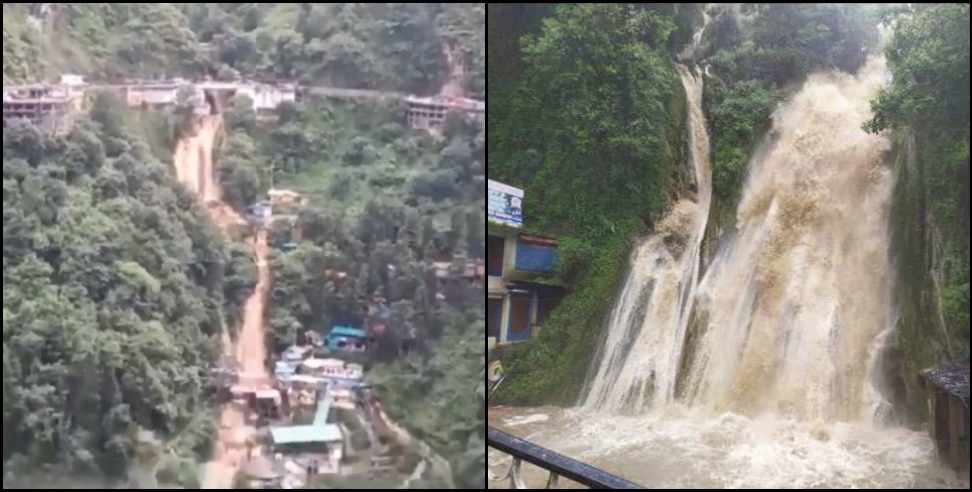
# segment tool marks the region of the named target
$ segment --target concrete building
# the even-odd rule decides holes
[[[126,86],[122,89],[123,98],[130,107],[146,107],[150,109],[161,109],[175,105],[177,101],[177,96],[180,89],[188,85],[181,81],[160,81],[162,82],[142,83],[134,84]]]
[[[346,454],[345,433],[339,425],[328,423],[334,403],[333,397],[329,395],[318,402],[312,425],[280,427],[271,427],[270,432],[273,451],[282,455],[287,455],[293,460],[300,462],[309,460],[315,462],[315,471],[307,475],[330,473],[340,473],[340,462]]]
[[[538,278],[540,274],[553,272],[556,259],[556,241],[550,238],[515,233],[494,229],[489,231],[488,244],[488,266],[487,333],[491,346],[524,341],[537,334],[548,317],[564,296],[564,289],[559,286],[546,283]]]
[[[87,86],[84,77],[80,75],[68,74],[64,74],[61,76],[60,85],[76,89],[82,89]]]
[[[921,380],[928,392],[928,399],[930,423],[929,430],[932,438],[935,442],[940,459],[958,472],[968,476],[970,465],[970,443],[969,378],[969,365],[966,361],[964,364],[947,364],[940,367],[925,370],[921,374]]]
[[[252,101],[254,111],[261,117],[278,109],[280,105],[286,102],[297,102],[297,86],[290,84],[262,84],[248,81],[240,82],[224,82],[208,81],[195,84],[197,88],[205,93],[208,101],[215,106],[215,112],[221,113],[228,107],[231,100],[237,96],[245,96]]]
[[[179,91],[189,87],[194,92],[193,103],[199,114],[220,113],[224,111],[232,98],[238,95],[244,95],[252,100],[254,110],[261,115],[274,111],[285,102],[296,102],[297,87],[293,85],[287,84],[268,85],[251,82],[229,82],[207,81],[195,83],[180,79],[158,81],[137,81],[120,87],[120,95],[130,107],[143,107],[156,110],[174,106],[178,103]]]
[[[452,112],[458,112],[475,121],[485,125],[486,106],[484,102],[465,98],[434,97],[430,98],[420,98],[412,96],[405,99],[408,106],[407,114],[408,126],[414,129],[430,130],[443,128],[448,114]]]
[[[520,233],[518,229],[523,220],[518,205],[515,213],[511,212],[509,196],[522,199],[523,191],[492,181],[490,190],[486,272],[487,276],[487,336],[489,348],[527,340],[538,333],[540,328],[564,296],[564,288],[542,279],[543,274],[553,272],[556,264],[556,241],[550,238]]]
[[[306,205],[306,199],[298,193],[290,190],[280,189],[271,189],[267,193],[272,205],[275,206],[302,206]]]
[[[40,84],[28,86],[5,87],[3,91],[3,100],[2,107],[4,128],[22,122],[28,122],[44,130],[56,133],[65,133],[70,131],[75,116],[83,110],[83,92],[70,87],[60,85],[54,86]]]
[[[244,95],[250,98],[253,102],[253,108],[258,114],[262,114],[274,111],[282,104],[286,102],[295,103],[297,90],[295,85],[287,85],[245,84],[239,86],[236,95]]]
[[[451,262],[433,262],[433,266],[435,270],[436,281],[436,292],[442,292],[459,287],[462,284],[467,284],[472,286],[481,288],[485,280],[485,265],[482,259],[467,259],[462,256]]]

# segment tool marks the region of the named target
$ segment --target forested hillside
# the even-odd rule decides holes
[[[223,314],[232,321],[245,293],[255,283],[252,260],[244,248],[223,241],[191,195],[176,183],[167,165],[152,155],[136,123],[101,98],[91,118],[65,137],[53,137],[28,126],[3,131],[4,220],[3,277],[4,412],[3,455],[5,476],[46,463],[61,463],[68,472],[125,475],[132,460],[138,431],[153,430],[183,457],[208,450],[210,428],[208,394],[204,387],[209,368],[217,357]]]
[[[186,108],[157,113],[133,111],[107,96],[86,100],[86,114],[70,134],[58,137],[27,128],[4,132],[4,482],[52,468],[83,477],[125,479],[146,430],[152,432],[162,448],[173,452],[158,474],[171,484],[198,485],[195,464],[208,459],[214,414],[204,382],[220,351],[219,335],[224,325],[232,334],[241,324],[241,307],[257,281],[251,248],[222,239],[196,198],[173,180],[172,151],[189,126]],[[485,411],[482,290],[465,283],[453,287],[436,278],[436,263],[453,262],[460,277],[468,260],[485,256],[484,211],[485,129],[457,118],[439,135],[409,129],[400,102],[344,101],[303,97],[278,109],[272,118],[258,118],[247,98],[237,98],[226,113],[215,156],[225,200],[239,211],[263,198],[271,187],[293,189],[309,199],[293,230],[273,235],[271,300],[266,315],[268,349],[291,343],[297,329],[327,330],[334,322],[362,322],[373,298],[387,301],[393,338],[384,343],[368,366],[387,409],[397,422],[451,462],[455,485],[483,487]],[[50,82],[69,72],[96,82],[165,78],[284,81],[306,85],[378,90],[430,96],[450,87],[472,98],[485,98],[485,4],[25,4],[3,5],[3,84]],[[399,359],[398,348],[405,339],[412,341],[409,356]],[[348,282],[334,282],[335,272],[346,274]]]
[[[526,343],[514,357],[518,372],[538,371],[544,375],[507,385],[500,393],[517,402],[547,396],[564,404],[577,396],[599,332],[592,330],[610,307],[602,301],[612,296],[623,273],[631,238],[652,226],[678,191],[687,187],[682,177],[685,110],[684,95],[668,53],[669,36],[678,29],[669,9],[626,5],[558,5],[554,16],[543,21],[542,30],[523,37],[522,52],[499,36],[497,50],[512,49],[520,61],[499,74],[494,86],[499,102],[490,102],[488,177],[530,190],[523,208],[531,211],[526,229],[559,237],[560,277],[578,290],[557,309],[536,342]],[[533,7],[509,7],[505,15],[513,19]],[[529,25],[521,22],[508,24],[514,29],[530,29]],[[495,13],[497,20],[505,18],[503,9]],[[582,51],[574,51],[570,46],[584,46]],[[535,13],[523,17],[537,19]]]
[[[205,74],[221,79],[242,75],[259,79],[288,80],[357,88],[372,88],[429,94],[437,92],[448,76],[448,50],[468,67],[471,75],[467,88],[471,94],[483,96],[485,88],[485,67],[484,4],[335,4],[289,3],[181,4],[159,3],[133,4],[94,3],[88,4],[3,4],[3,80],[35,80],[67,73],[82,73],[93,79],[110,80],[121,78],[172,76],[196,77]]]

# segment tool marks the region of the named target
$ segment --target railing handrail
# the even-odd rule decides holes
[[[560,476],[595,489],[642,489],[643,487],[581,462],[572,459],[491,427],[488,428],[487,445],[497,450],[510,455],[516,460],[525,461],[551,472],[552,477]],[[518,469],[518,463],[513,466]]]

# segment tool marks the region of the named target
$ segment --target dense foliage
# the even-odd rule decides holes
[[[969,302],[969,203],[970,199],[969,148],[969,71],[969,5],[933,4],[904,9],[895,16],[894,34],[886,50],[892,83],[872,101],[874,116],[865,128],[873,132],[889,130],[896,143],[898,181],[895,190],[892,228],[899,276],[898,301],[902,312],[890,356],[904,366],[895,383],[897,399],[906,398],[913,414],[922,415],[926,412],[914,373],[944,359],[968,356],[970,340]]]
[[[484,489],[486,485],[484,472],[485,468],[485,376],[484,372],[485,348],[480,330],[469,330],[469,326],[485,326],[485,316],[481,301],[477,300],[476,305],[463,310],[439,307],[435,315],[435,322],[441,324],[443,333],[438,343],[453,350],[437,350],[428,357],[414,353],[387,366],[381,367],[372,372],[372,377],[380,389],[380,394],[393,419],[407,423],[416,435],[448,459],[452,465],[457,487],[469,489]],[[485,295],[480,289],[476,294],[481,300]]]
[[[629,239],[647,229],[664,209],[668,199],[687,187],[675,171],[683,159],[684,95],[671,64],[702,23],[701,6],[662,4],[639,6],[625,4],[546,7],[505,6],[490,12],[490,30],[505,34],[491,44],[491,80],[489,177],[526,189],[527,230],[556,235],[560,240],[559,278],[574,289],[535,340],[512,350],[511,373],[530,373],[530,381],[515,379],[499,391],[498,399],[523,403],[543,401],[571,402],[584,375],[603,318],[623,270]],[[878,41],[876,25],[883,8],[827,4],[735,4],[707,6],[709,21],[699,47],[686,61],[705,73],[704,107],[711,132],[714,201],[707,242],[717,241],[721,231],[731,227],[750,155],[770,124],[770,116],[777,102],[813,71],[833,69],[855,72]]]
[[[541,34],[523,37],[521,73],[505,90],[508,95],[490,105],[489,177],[527,189],[528,228],[557,236],[560,241],[560,278],[579,288],[555,311],[539,337],[518,347],[511,363],[513,376],[530,373],[529,378],[516,379],[504,386],[499,397],[507,401],[527,402],[545,398],[567,402],[577,394],[597,339],[598,327],[622,272],[630,237],[651,225],[665,209],[671,189],[680,181],[678,167],[683,154],[684,92],[667,53],[669,36],[677,28],[669,16],[654,10],[627,5],[559,5],[554,16],[544,20]]]
[[[398,421],[452,461],[457,482],[482,486],[484,395],[481,374],[484,356],[470,357],[469,346],[485,331],[481,288],[437,278],[432,262],[456,262],[452,273],[460,277],[467,258],[485,257],[484,208],[485,130],[458,119],[450,120],[442,138],[407,130],[399,103],[342,103],[308,100],[279,109],[276,120],[258,119],[249,100],[238,99],[228,113],[217,157],[226,200],[239,210],[263,198],[270,187],[295,189],[311,200],[311,206],[297,215],[295,228],[281,227],[273,234],[276,247],[294,241],[297,250],[274,250],[273,301],[268,312],[268,340],[274,348],[290,342],[298,328],[325,329],[338,322],[361,323],[376,296],[388,301],[390,335],[380,340],[375,363],[396,360],[402,341],[413,338],[411,359],[388,372],[382,398],[395,403]],[[233,79],[239,77],[428,94],[438,93],[445,83],[476,98],[485,95],[485,4],[160,4],[4,4],[4,82],[34,82],[76,72],[96,81],[166,77]],[[211,422],[195,388],[217,349],[211,340],[224,316],[231,330],[239,324],[239,307],[253,286],[254,265],[245,245],[223,245],[207,227],[187,227],[193,245],[214,250],[201,259],[185,256],[186,239],[168,225],[168,203],[143,188],[171,186],[169,172],[156,169],[154,158],[166,159],[189,121],[182,106],[166,116],[118,117],[110,99],[93,108],[109,164],[94,167],[92,190],[109,190],[113,214],[138,213],[131,224],[111,231],[125,254],[103,255],[109,270],[93,279],[111,291],[116,281],[128,287],[124,300],[133,304],[134,315],[95,323],[91,329],[115,330],[124,320],[124,337],[154,336],[156,344],[120,344],[127,359],[84,359],[98,372],[109,364],[139,364],[124,385],[135,385],[146,394],[123,395],[130,407],[113,418],[155,431],[167,439],[185,427],[176,443],[205,442],[211,433],[195,429]],[[17,404],[25,362],[10,356],[25,347],[10,347],[4,332],[5,418],[18,425],[27,413]],[[124,469],[132,444],[118,436],[123,425],[105,421],[94,437],[82,436],[98,460],[108,450],[102,441],[113,438],[112,474]],[[4,458],[29,446],[29,431],[5,432]],[[182,271],[205,290],[185,294],[170,286]],[[185,214],[198,214],[191,196],[173,186],[173,193]],[[44,148],[18,147],[44,162],[61,158]],[[434,387],[440,397],[431,407],[414,385]],[[126,144],[127,131],[146,129],[147,143]],[[21,310],[9,308],[5,286],[4,320],[17,324]],[[168,463],[159,476],[182,475],[184,463]],[[53,460],[32,451],[18,465]],[[152,255],[138,252],[126,234],[133,234]],[[198,327],[203,339],[190,350],[188,337]],[[103,405],[91,405],[91,417],[110,415]],[[43,427],[43,433],[62,449],[60,435]],[[201,419],[188,425],[184,416],[190,406]],[[173,343],[156,332],[172,324]],[[61,364],[63,348],[44,363]],[[37,200],[41,193],[21,194],[16,199]],[[178,372],[170,366],[169,355],[179,357]],[[158,350],[162,350],[139,359],[137,350]],[[203,308],[207,321],[188,322],[199,314]],[[424,411],[440,417],[410,419]],[[481,399],[461,399],[474,394],[478,383]],[[5,191],[8,177],[5,146]]]
[[[427,93],[437,92],[448,73],[446,51],[468,67],[467,91],[482,95],[485,89],[485,39],[482,27],[485,21],[485,4],[433,4],[195,3],[161,3],[127,4],[94,3],[88,4],[4,4],[4,77],[20,80],[57,76],[61,73],[83,73],[94,79],[104,79],[207,74],[222,78],[242,75],[264,79],[281,79],[359,88],[376,88]]]
[[[711,131],[714,204],[710,229],[732,226],[743,180],[746,174],[749,159],[770,123],[770,116],[777,102],[812,71],[834,69],[854,73],[877,43],[877,23],[882,10],[872,6],[832,4],[720,4],[710,7],[711,20],[703,36],[702,47],[696,55],[699,66],[707,66],[704,104]]]
[[[167,166],[155,158],[140,135],[126,129],[136,127],[104,97],[97,100],[92,121],[85,121],[66,137],[52,137],[30,126],[3,129],[4,204],[3,255],[3,457],[5,474],[46,463],[58,463],[66,471],[124,476],[130,466],[139,430],[153,430],[181,455],[206,452],[211,420],[197,418],[208,414],[206,376],[219,347],[223,305],[254,285],[249,256],[236,254],[219,237],[192,195],[176,184]]]

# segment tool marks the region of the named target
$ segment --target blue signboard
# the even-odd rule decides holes
[[[518,228],[522,226],[522,204],[524,195],[524,191],[492,180],[488,180],[488,220],[492,222]]]

